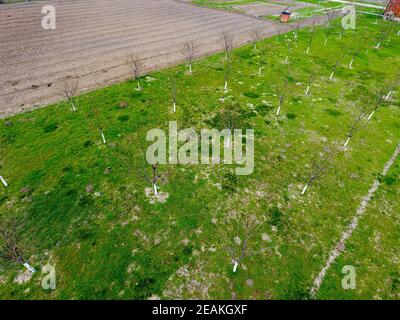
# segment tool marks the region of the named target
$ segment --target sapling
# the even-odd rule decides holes
[[[240,121],[240,115],[239,111],[241,106],[237,103],[233,103],[232,105],[227,108],[225,108],[221,111],[220,118],[220,126],[222,130],[225,129],[229,129],[230,132],[233,133],[235,129],[241,126]],[[225,142],[225,147],[229,148],[231,143],[231,137],[232,136],[228,135]]]
[[[287,55],[284,61],[285,64],[289,63],[289,59],[291,54],[292,46],[291,41],[292,40],[288,39],[287,46],[288,52],[287,50]]]
[[[233,267],[232,271],[236,273],[243,259],[247,256],[251,254],[251,250],[250,245],[255,236],[256,232],[259,228],[262,225],[255,215],[245,212],[240,212],[236,218],[237,227],[234,234],[234,238],[230,237],[228,238],[231,244],[228,248],[231,256],[231,260],[233,261]]]
[[[232,58],[230,55],[224,62],[224,93],[227,93],[228,91],[228,82],[230,78],[231,71],[232,65]]]
[[[156,195],[158,195],[157,180],[158,182],[159,176],[157,174],[158,164],[153,164],[152,167],[153,172],[152,183],[155,196]]]
[[[340,61],[338,60],[337,59],[332,69],[332,71],[330,75],[329,80],[332,80],[335,73],[337,69],[340,64]]]
[[[251,30],[251,37],[254,43],[253,51],[256,51],[257,47],[257,43],[262,40],[263,36],[263,28],[261,27],[256,27]]]
[[[176,75],[174,74],[168,78],[169,88],[173,105],[173,110],[174,114],[176,112],[177,102],[177,82]]]
[[[307,49],[306,50],[306,54],[308,54],[311,48],[312,43],[314,39],[315,33],[315,19],[314,19],[312,24],[312,28],[310,33],[310,37],[308,43]]]
[[[389,38],[389,36],[393,27],[393,24],[391,23],[389,23],[382,31],[379,36],[377,41],[378,41],[375,47],[375,49],[379,49],[384,41]]]
[[[96,104],[92,106],[92,111],[94,118],[95,124],[97,128],[98,129],[102,139],[103,143],[106,144],[106,139],[104,134],[103,129],[100,112]]]
[[[184,42],[184,46],[183,53],[188,64],[189,68],[189,73],[192,74],[192,63],[196,56],[196,47],[193,41],[189,40]]]
[[[366,108],[365,107],[361,107],[358,113],[350,127],[349,131],[347,135],[347,139],[344,144],[344,147],[348,147],[347,146],[354,134],[367,124],[368,120],[368,112]]]
[[[338,152],[338,150],[336,146],[333,147],[325,148],[322,154],[320,154],[318,158],[313,161],[311,168],[311,173],[308,181],[303,188],[301,194],[304,195],[309,187],[314,183],[316,179],[320,178],[332,165],[334,160],[335,159]]]
[[[137,83],[137,90],[140,91],[141,89],[140,78],[144,69],[145,65],[144,60],[140,55],[136,54],[135,54],[131,56],[128,62],[130,67],[133,74],[133,78]]]
[[[382,105],[383,103],[389,99],[392,93],[399,84],[400,82],[400,71],[397,76],[393,82],[387,87],[389,88],[383,87],[382,87],[377,96],[376,101],[374,105],[374,107],[367,120],[369,121],[375,113]]]
[[[302,26],[303,22],[303,20],[299,19],[298,19],[295,24],[295,28],[294,39],[298,39],[299,37],[299,32]]]
[[[2,164],[4,157],[5,152],[4,149],[4,143],[2,138],[0,138],[0,169],[2,168]],[[8,184],[4,178],[0,174],[0,180],[4,186],[5,187],[7,188],[8,186]]]
[[[356,59],[365,47],[366,43],[366,38],[364,38],[360,46],[358,46],[353,54],[349,64],[348,67],[350,69],[352,68],[354,60]]]
[[[227,31],[224,31],[222,34],[221,38],[221,42],[223,50],[225,54],[225,58],[227,61],[229,57],[234,46],[234,35]]]
[[[281,25],[277,24],[275,27],[276,31],[276,42],[279,42],[282,31]]]
[[[279,115],[284,102],[287,91],[288,84],[288,80],[287,78],[284,82],[283,89],[279,99],[279,107],[278,107],[276,115],[278,116]]]
[[[333,17],[333,12],[328,10],[326,13],[327,18],[327,22],[326,26],[324,30],[325,31],[325,35],[324,46],[326,46],[329,38],[331,34],[332,30],[332,26],[331,22]]]
[[[31,272],[33,273],[37,271],[24,259],[23,248],[21,242],[21,225],[15,217],[0,217],[0,259],[6,262],[11,262],[21,264]]]
[[[75,97],[77,96],[79,88],[79,79],[78,77],[66,76],[61,81],[61,89],[60,89],[67,100],[70,104],[72,108],[73,112],[76,112],[76,108]]]
[[[307,89],[306,87],[305,95],[308,95],[313,81],[314,81],[315,77],[314,72],[311,72],[310,75],[308,82]]]

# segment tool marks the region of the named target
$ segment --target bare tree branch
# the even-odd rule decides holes
[[[75,98],[77,96],[79,89],[79,79],[78,77],[66,76],[61,81],[60,90],[67,100],[71,105],[74,112],[76,111]]]
[[[144,59],[139,55],[137,54],[135,54],[130,57],[128,62],[131,70],[132,71],[134,80],[137,81],[137,90],[141,90],[140,80],[139,80],[145,67]]]
[[[193,61],[196,57],[196,47],[193,41],[189,40],[187,41],[185,41],[183,47],[184,47],[183,52],[184,55],[186,60],[187,61],[189,66],[189,71],[191,75],[192,71],[192,65]]]

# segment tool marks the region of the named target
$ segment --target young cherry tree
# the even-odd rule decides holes
[[[11,262],[21,264],[26,268],[33,273],[37,271],[24,259],[24,250],[21,243],[21,225],[15,217],[0,217],[0,260],[7,262]]]
[[[189,73],[192,74],[192,67],[193,61],[196,57],[196,47],[193,41],[189,40],[187,41],[185,41],[183,47],[184,47],[183,52],[184,55],[189,67]]]
[[[257,231],[261,224],[255,215],[251,214],[247,212],[239,212],[238,223],[236,230],[236,234],[234,238],[230,242],[231,244],[228,250],[230,254],[231,258],[233,262],[233,267],[232,272],[236,273],[238,268],[245,257],[252,254],[251,243],[254,239]]]
[[[291,39],[288,39],[287,46],[288,52],[287,50],[287,55],[284,61],[285,64],[289,63],[289,61],[291,54],[292,48],[292,44],[290,40]]]
[[[221,39],[221,43],[223,50],[225,54],[225,60],[228,60],[233,49],[234,45],[234,35],[227,31],[224,31],[222,34]]]
[[[93,119],[96,127],[99,131],[101,137],[104,144],[106,144],[106,139],[104,134],[103,129],[102,121],[100,111],[97,106],[97,105],[94,104],[91,108],[92,114]]]
[[[158,165],[159,164],[153,164],[152,166],[153,174],[152,179],[152,183],[155,196],[156,195],[158,195],[158,191],[157,184],[158,179],[160,178],[157,173]]]
[[[359,46],[357,46],[353,54],[352,55],[351,59],[348,66],[349,69],[353,69],[352,68],[354,61],[360,54],[364,49],[366,45],[366,38],[363,38]]]
[[[232,66],[232,58],[230,55],[227,60],[226,58],[223,63],[224,63],[224,93],[227,93],[228,91],[228,83],[230,78]]]
[[[263,28],[261,27],[256,27],[251,30],[251,36],[252,40],[254,43],[253,51],[256,51],[257,49],[257,43],[263,39]]]
[[[277,116],[279,115],[282,107],[285,100],[285,98],[287,93],[288,85],[288,79],[285,79],[282,90],[279,100],[279,106],[277,110],[276,115]]]
[[[313,161],[311,167],[311,172],[309,178],[307,182],[303,188],[301,194],[304,195],[309,187],[319,178],[328,171],[328,169],[332,166],[335,159],[338,153],[338,149],[337,146],[330,146],[324,148],[323,152],[318,155]]]
[[[268,44],[264,44],[260,49],[259,56],[258,54],[259,64],[258,75],[260,76],[262,75],[262,71],[268,63],[268,60],[271,49],[269,45]]]
[[[173,110],[174,114],[176,112],[177,104],[177,81],[175,73],[168,78],[168,82],[171,98],[173,105]]]
[[[79,89],[79,79],[78,77],[66,76],[61,81],[61,83],[60,90],[70,104],[72,108],[73,112],[76,112],[76,108],[75,97],[77,96]]]
[[[305,53],[308,54],[309,54],[311,48],[315,35],[315,22],[316,24],[315,17],[312,24],[311,30],[309,34],[310,34],[310,37],[308,43],[307,48]]]
[[[139,91],[141,90],[140,77],[141,77],[145,67],[144,59],[139,55],[135,54],[130,57],[128,62],[132,73],[133,74],[133,78],[137,83],[137,90]]]
[[[377,41],[377,45],[376,43],[375,49],[379,49],[384,41],[388,39],[394,27],[394,24],[392,23],[387,23],[380,34],[379,35]]]
[[[308,83],[305,93],[306,97],[308,95],[311,88],[312,84],[313,83],[315,79],[315,75],[314,71],[311,71],[308,81]]]
[[[299,32],[302,26],[304,21],[300,19],[298,19],[295,23],[294,39],[298,40],[299,36]]]
[[[229,107],[225,108],[220,112],[219,117],[219,125],[222,129],[220,130],[229,129],[231,133],[233,133],[235,129],[243,127],[242,118],[241,120],[240,110],[241,108],[239,104],[235,102],[236,103],[232,103]],[[225,147],[229,148],[231,144],[231,137],[232,136],[228,135],[225,141]]]
[[[333,31],[332,21],[334,13],[333,12],[333,11],[328,10],[326,13],[327,19],[327,23],[324,29],[325,33],[324,47],[325,45],[326,47],[329,38]]]
[[[387,94],[385,96],[385,100],[389,100],[389,99],[395,90],[400,84],[400,67],[395,78],[389,86],[388,85]]]
[[[386,86],[382,86],[377,95],[375,99],[375,101],[371,101],[369,104],[374,106],[370,114],[369,115],[367,120],[370,121],[373,116],[378,109],[390,98],[394,90],[399,86],[400,82],[400,70],[395,78],[390,84]]]
[[[2,137],[0,137],[0,170],[2,167],[2,163],[5,157],[5,152],[4,141]],[[0,180],[4,187],[8,188],[8,183],[2,175],[0,175]]]
[[[345,142],[343,146],[347,147],[351,139],[359,130],[367,125],[368,121],[368,114],[369,116],[368,109],[364,106],[363,106],[359,108],[358,112],[351,125],[350,126],[347,136],[347,140]]]

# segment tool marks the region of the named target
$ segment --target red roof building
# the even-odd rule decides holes
[[[386,8],[385,13],[385,14],[389,14],[393,13],[395,17],[400,17],[400,0],[390,0]]]

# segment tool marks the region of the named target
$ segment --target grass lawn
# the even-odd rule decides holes
[[[141,79],[143,89],[137,92],[135,81],[128,81],[79,96],[76,101],[78,111],[73,113],[66,101],[0,121],[1,152],[0,173],[10,183],[8,188],[0,188],[0,213],[5,216],[16,215],[23,223],[22,241],[27,260],[38,270],[48,263],[56,267],[57,290],[45,291],[41,286],[42,273],[37,271],[29,281],[19,284],[13,280],[25,269],[20,265],[4,262],[0,268],[0,298],[5,299],[110,299],[186,298],[295,299],[309,298],[309,289],[341,234],[354,215],[361,200],[392,154],[400,139],[400,105],[398,91],[382,104],[369,123],[357,132],[346,149],[341,149],[329,170],[314,183],[302,197],[301,191],[310,176],[311,164],[325,148],[344,144],[350,126],[360,107],[368,105],[378,92],[394,81],[400,66],[400,37],[396,35],[398,27],[382,43],[380,49],[373,49],[388,23],[360,15],[356,32],[348,31],[339,39],[340,21],[336,21],[325,47],[326,29],[317,27],[309,54],[305,54],[311,32],[306,29],[299,32],[297,39],[290,33],[262,41],[254,52],[251,44],[234,50],[228,93],[224,93],[224,72],[223,53],[194,62],[192,75],[187,74],[187,66],[182,65],[153,73]],[[399,249],[400,162],[398,161],[367,210],[347,249],[329,271],[317,297],[322,299],[343,298],[367,299],[380,298],[399,299]],[[236,165],[163,165],[159,167],[161,193],[165,202],[153,201],[150,179],[153,170],[144,157],[147,148],[146,133],[153,128],[167,129],[169,121],[176,120],[180,129],[191,127],[196,129],[218,127],[221,111],[235,108],[241,128],[255,128],[255,167],[252,176],[235,176]],[[245,220],[249,217],[258,224],[248,241],[246,253],[236,273],[232,273],[233,259],[237,259],[246,234]],[[349,264],[358,268],[357,290],[342,290],[342,266]],[[168,82],[171,75],[177,76],[177,112],[173,114]],[[94,105],[98,108],[107,144],[102,143],[93,112]],[[276,113],[283,83],[288,80],[288,93],[278,117]],[[353,54],[364,37],[367,45],[354,60],[353,69],[347,68]],[[308,96],[304,94],[311,72],[316,75]],[[290,41],[292,49],[288,64],[284,63]],[[339,66],[331,81],[328,77],[337,61]]]

